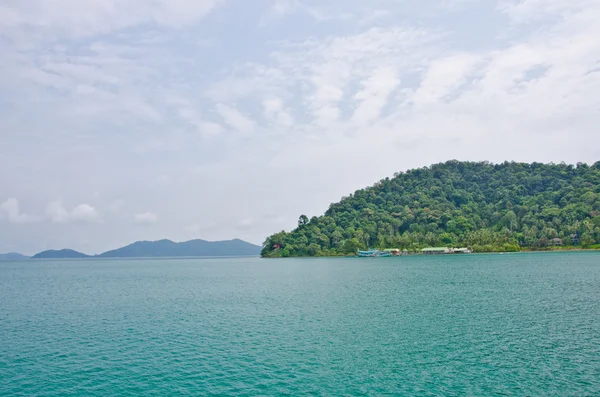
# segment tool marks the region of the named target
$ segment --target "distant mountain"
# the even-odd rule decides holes
[[[88,258],[89,256],[80,252],[69,249],[63,249],[61,250],[50,250],[41,252],[33,256],[32,259],[47,259],[80,258]]]
[[[98,257],[105,258],[160,257],[190,257],[213,256],[258,256],[262,247],[237,239],[232,240],[211,242],[202,240],[194,240],[185,242],[177,243],[170,240],[150,241],[139,241],[124,247],[98,255]]]
[[[262,247],[237,239],[233,240],[212,242],[201,240],[194,240],[185,242],[177,243],[170,240],[150,241],[139,241],[121,248],[106,252],[99,255],[91,256],[69,249],[44,251],[37,254],[31,258],[36,259],[88,258],[133,258],[156,257],[178,257],[227,256],[258,256]]]
[[[29,259],[29,257],[23,255],[18,253],[8,253],[6,254],[0,254],[0,260],[12,261],[23,260]]]

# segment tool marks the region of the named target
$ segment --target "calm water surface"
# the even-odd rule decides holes
[[[498,396],[600,396],[600,253],[554,253],[363,259],[297,259],[281,260],[235,259],[38,261],[0,263],[0,396],[223,395],[252,396],[301,395]]]

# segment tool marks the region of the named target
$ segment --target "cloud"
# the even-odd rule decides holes
[[[288,127],[293,126],[294,120],[290,113],[289,109],[285,109],[283,102],[280,98],[268,98],[263,101],[263,110],[265,119],[272,124],[284,127]]]
[[[51,4],[44,0],[31,0],[26,3],[22,2],[12,2],[0,6],[0,28],[9,29],[23,28],[37,30],[51,35],[76,38],[103,34],[147,23],[160,26],[177,27],[189,25],[201,19],[224,1],[220,0],[133,0],[125,2],[117,0],[94,0],[83,2],[72,0],[60,0]]]
[[[20,205],[18,200],[14,198],[10,198],[4,202],[0,204],[0,219],[5,218],[12,224],[25,224],[36,223],[41,220],[39,217],[27,214],[21,213],[20,209]]]
[[[307,113],[313,117],[309,124],[322,129],[333,125],[345,119],[356,110],[354,121],[360,124],[377,118],[387,103],[388,97],[400,82],[400,74],[414,71],[422,68],[429,57],[435,54],[432,44],[437,35],[422,29],[393,27],[388,29],[380,28],[370,28],[360,34],[332,37],[321,40],[309,39],[299,43],[290,43],[280,51],[275,52],[271,55],[276,64],[254,68],[258,75],[248,76],[244,81],[248,88],[236,98],[253,97],[264,95],[263,105],[266,121],[272,121],[281,107],[281,96],[300,97],[296,104],[295,112]],[[270,84],[262,81],[262,70],[274,70],[270,74],[277,77],[269,83],[277,85],[269,90],[281,93],[277,97],[265,92],[265,87]],[[361,85],[363,89],[356,91],[354,87],[355,83]],[[228,84],[222,82],[220,86],[235,85],[235,80]],[[285,121],[290,113],[287,109],[283,115]],[[300,109],[305,105],[307,109]]]
[[[87,222],[100,222],[101,220],[99,213],[94,207],[88,204],[82,204],[78,205],[71,210],[65,209],[61,201],[54,201],[47,205],[46,213],[52,222],[57,223]]]
[[[422,19],[429,17],[438,17],[457,12],[470,5],[476,4],[478,0],[422,0],[418,2],[403,2],[396,0],[375,0],[367,4],[363,1],[357,0],[332,0],[325,2],[317,0],[274,0],[261,19],[259,25],[263,26],[268,22],[276,21],[280,18],[287,17],[289,21],[294,16],[308,16],[318,23],[329,23],[333,21],[338,24],[347,24],[353,26],[371,26],[394,20],[402,22],[404,18],[412,18],[416,16]]]
[[[300,9],[302,5],[299,0],[275,0],[270,10],[270,13],[276,16],[281,16],[293,13]]]
[[[568,17],[583,10],[588,11],[599,4],[594,0],[500,0],[498,8],[510,16],[515,23],[523,23],[543,20],[553,16],[557,16]]]
[[[134,222],[138,224],[145,225],[150,225],[155,223],[159,220],[156,214],[151,212],[147,212],[145,213],[140,213],[135,215],[134,218]]]
[[[352,117],[352,121],[360,125],[363,125],[378,119],[384,106],[386,105],[389,96],[396,88],[400,84],[400,80],[397,76],[398,72],[392,68],[383,66],[375,70],[371,76],[361,82],[363,89],[355,94],[354,97],[359,103]]]
[[[225,104],[220,103],[216,105],[216,109],[219,114],[222,118],[225,123],[235,130],[242,133],[249,133],[253,131],[255,127],[254,121],[249,118],[245,116],[239,111],[233,107]]]
[[[183,105],[180,105],[178,109],[178,114],[182,119],[186,121],[195,128],[196,132],[208,137],[219,135],[224,130],[223,126],[218,123],[214,122],[207,121],[202,118],[198,112],[193,109],[191,104],[188,102]]]
[[[99,215],[95,208],[90,205],[86,204],[82,204],[75,207],[72,211],[70,215],[71,219],[75,221],[94,222],[99,220]]]
[[[94,0],[86,2],[33,0],[0,4],[0,170],[0,186],[7,195],[35,205],[65,195],[80,203],[97,190],[93,205],[110,213],[125,213],[117,197],[127,202],[127,208],[169,208],[169,219],[161,217],[161,227],[134,228],[134,214],[107,217],[103,223],[74,222],[74,218],[93,219],[91,208],[64,207],[62,203],[52,205],[48,217],[65,225],[44,224],[26,228],[0,228],[0,252],[3,244],[70,246],[85,233],[98,251],[142,238],[183,239],[201,231],[209,239],[230,238],[232,233],[258,243],[274,231],[294,227],[299,214],[318,215],[339,198],[396,171],[446,160],[595,161],[600,157],[600,141],[597,133],[600,83],[600,2],[588,0],[505,0],[486,2],[472,0],[374,1],[367,4],[360,0],[238,2],[207,15],[226,1]],[[29,219],[11,204],[0,211],[4,219]],[[253,29],[269,11],[273,17],[258,29]]]
[[[419,106],[437,103],[453,92],[457,88],[467,79],[469,74],[481,59],[477,55],[466,53],[452,55],[434,60],[430,63],[420,85],[414,94],[411,99],[414,104]]]
[[[48,204],[46,211],[47,214],[53,222],[58,223],[66,223],[70,221],[70,214],[63,206],[61,202],[57,201]]]

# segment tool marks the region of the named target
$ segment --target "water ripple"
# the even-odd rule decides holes
[[[247,259],[142,261],[87,261],[2,263],[0,271],[0,396],[109,396],[224,395],[247,396],[295,395],[524,396],[600,396],[600,256],[592,253],[563,254],[477,255],[462,257],[375,259],[269,260]]]

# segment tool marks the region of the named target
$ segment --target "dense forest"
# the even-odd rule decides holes
[[[360,190],[330,206],[323,216],[309,218],[304,215],[300,216],[297,228],[289,233],[282,231],[267,238],[263,245],[262,257],[319,256],[353,254],[357,249],[378,248],[397,248],[415,251],[428,246],[470,247],[477,252],[510,251],[525,249],[547,249],[554,246],[593,248],[600,240],[600,161],[591,166],[584,163],[576,165],[508,162],[502,163],[450,161],[428,167],[398,173],[377,183],[371,187]]]

